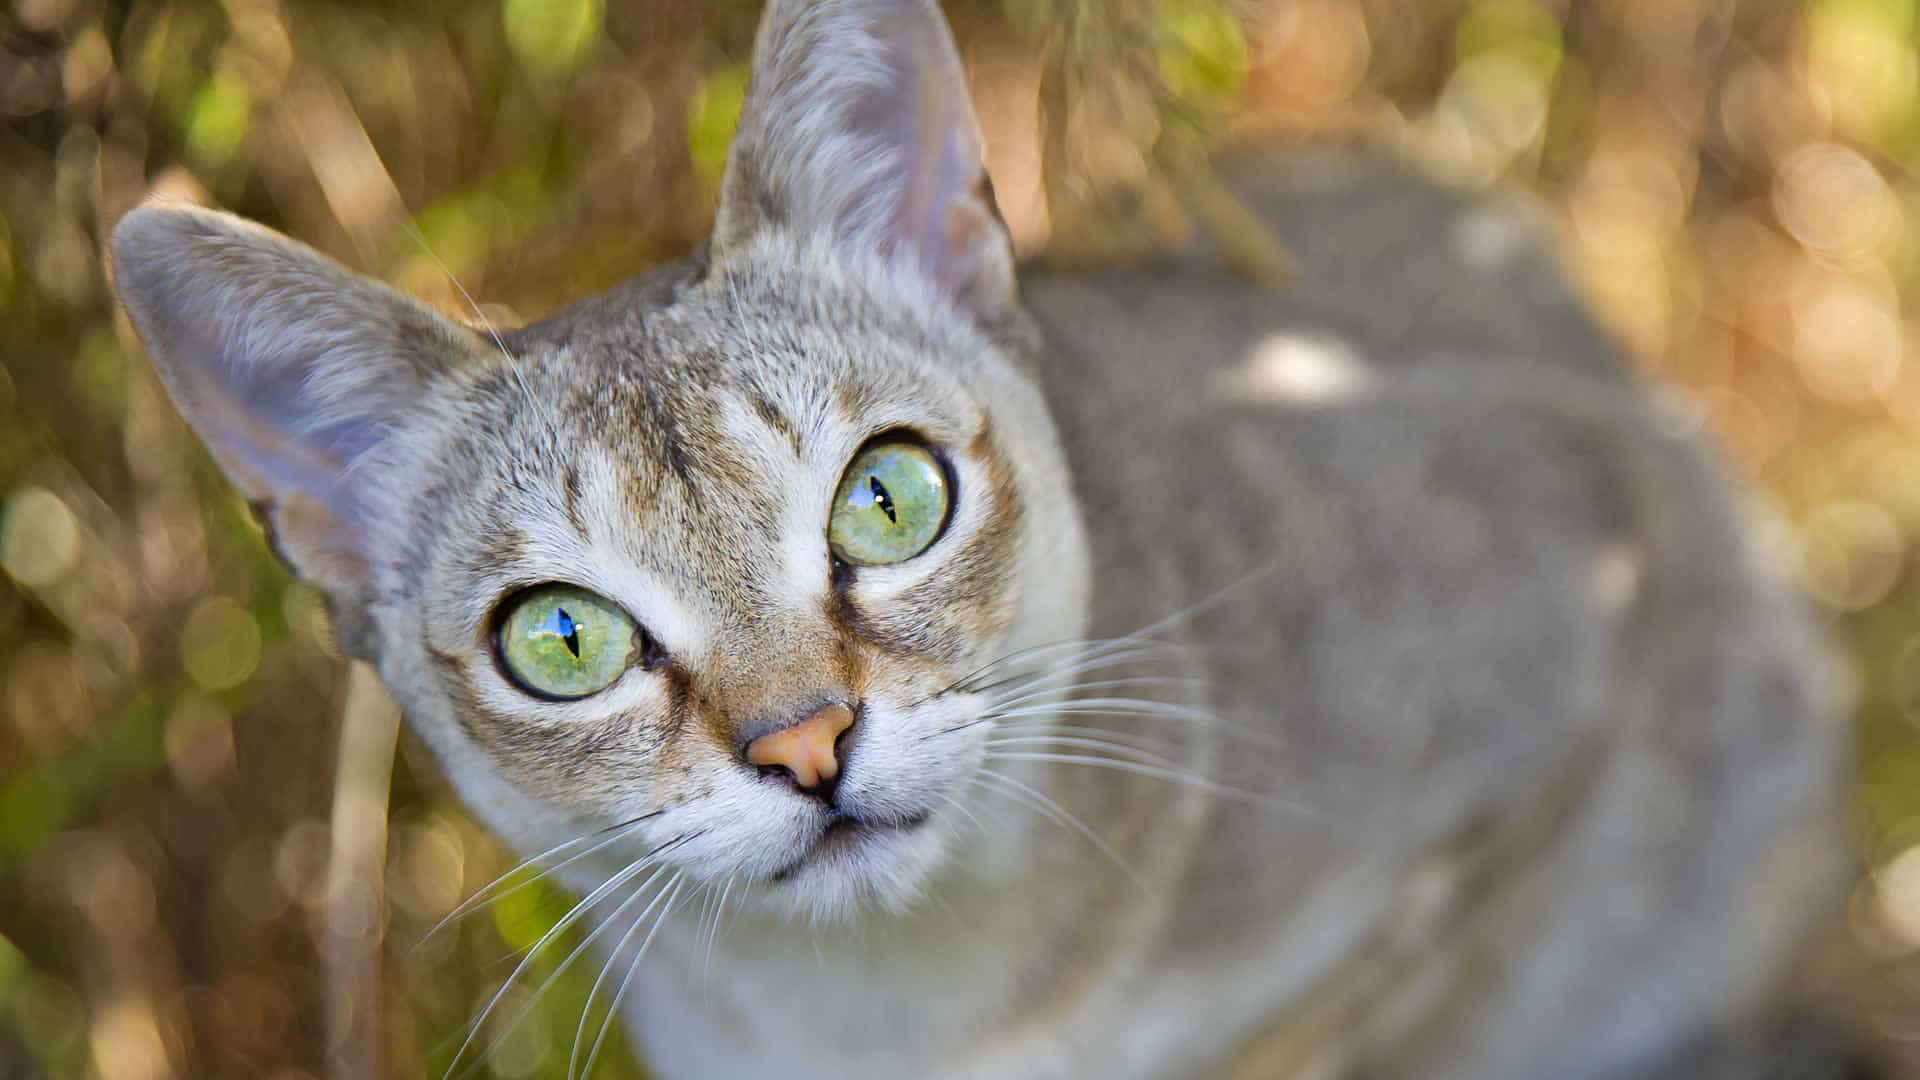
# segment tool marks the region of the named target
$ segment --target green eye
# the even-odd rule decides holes
[[[871,444],[857,454],[843,476],[829,520],[829,541],[834,555],[848,564],[875,566],[903,562],[926,549],[938,533],[948,514],[949,498],[944,468],[929,450],[914,442],[890,441]]]
[[[558,699],[577,699],[597,693],[613,683],[626,668],[638,646],[640,634],[632,619],[610,601],[586,590],[564,585],[544,585],[524,591],[512,600],[497,633],[499,656],[513,679],[536,696]]]

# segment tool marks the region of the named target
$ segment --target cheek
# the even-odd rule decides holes
[[[624,814],[654,801],[662,783],[658,741],[639,737],[632,724],[613,720],[599,723],[564,726],[511,724],[498,728],[488,748],[503,773],[523,791],[559,808]]]
[[[975,695],[949,691],[955,679],[967,671],[928,667],[914,673],[876,680],[862,722],[866,727],[856,745],[855,760],[844,782],[858,781],[857,787],[891,788],[943,784],[977,764],[983,725],[974,724],[983,711],[983,700]]]
[[[948,680],[965,673],[966,666],[981,662],[1000,645],[1016,608],[1012,570],[993,554],[974,547],[955,553],[923,581],[887,596],[856,596],[854,630],[895,662],[920,661],[948,672]]]

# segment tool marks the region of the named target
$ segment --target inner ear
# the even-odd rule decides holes
[[[995,204],[963,67],[943,17],[930,0],[776,0],[762,21],[739,132],[731,148],[714,235],[714,250],[723,257],[766,229],[784,229],[804,237],[825,236],[836,246],[895,258],[925,274],[946,296],[983,315],[1011,302],[1014,288],[1012,246]]]
[[[127,214],[113,232],[114,274],[118,294],[173,400],[231,481],[261,513],[280,553],[296,573],[325,592],[338,613],[350,621],[364,601],[372,565],[388,555],[392,526],[380,513],[401,480],[378,469],[379,448],[422,404],[441,375],[486,355],[482,339],[379,283],[352,273],[310,249],[230,215],[192,207],[149,204]]]

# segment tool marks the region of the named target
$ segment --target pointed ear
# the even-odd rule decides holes
[[[380,478],[353,473],[420,396],[432,377],[478,354],[479,338],[382,285],[351,273],[316,252],[231,215],[183,206],[148,204],[127,214],[113,231],[114,277],[120,297],[175,403],[236,487],[261,510],[279,551],[296,573],[325,591],[336,604],[362,608],[380,523],[368,520],[368,493]]]
[[[717,255],[744,243],[759,229],[781,225],[799,235],[825,234],[844,248],[871,251],[912,263],[953,299],[979,314],[989,314],[1013,300],[1014,272],[1010,240],[995,205],[965,76],[945,21],[933,0],[771,0],[758,33],[748,93],[723,182],[713,244]]]

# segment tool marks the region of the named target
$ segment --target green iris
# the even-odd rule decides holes
[[[926,447],[907,441],[887,441],[869,445],[857,454],[844,474],[831,512],[828,538],[834,555],[848,564],[875,566],[903,562],[928,548],[947,517],[949,498],[945,473],[940,463]]]
[[[632,619],[607,599],[577,587],[554,584],[531,588],[514,598],[498,632],[499,653],[511,676],[526,690],[543,697],[566,699],[586,697],[610,686],[625,670],[638,645],[639,632]]]

